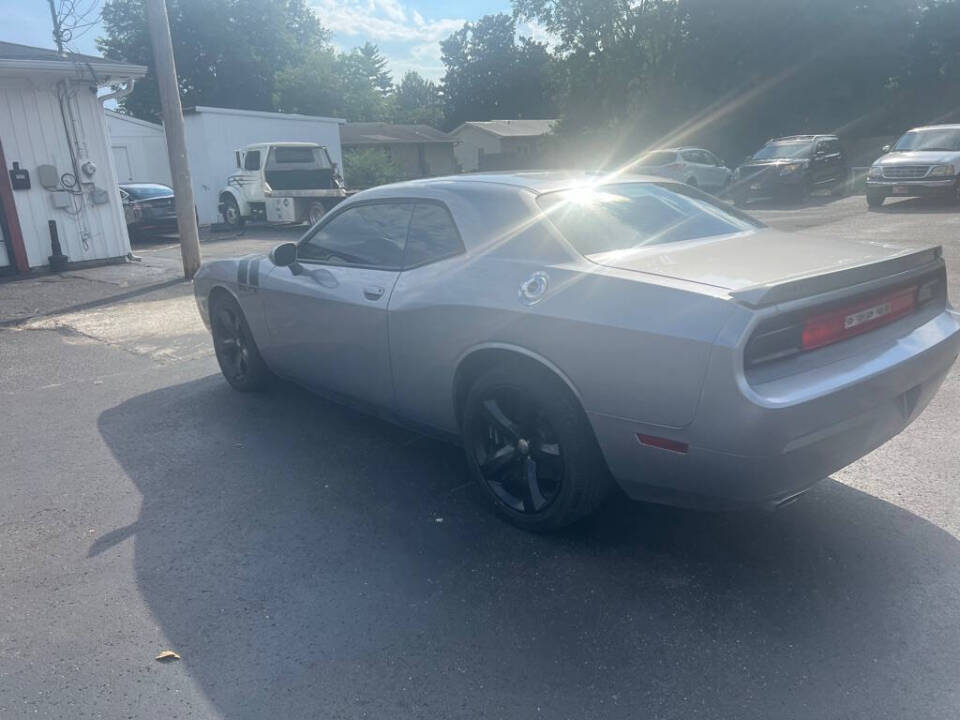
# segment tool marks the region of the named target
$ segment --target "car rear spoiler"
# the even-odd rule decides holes
[[[942,262],[942,245],[917,251],[906,251],[885,259],[836,271],[791,278],[783,281],[753,286],[734,291],[729,294],[741,304],[754,308],[759,308],[812,296],[888,277],[913,275],[915,270]]]

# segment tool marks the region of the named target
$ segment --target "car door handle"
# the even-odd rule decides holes
[[[384,292],[384,288],[376,286],[368,286],[363,289],[364,297],[369,300],[374,301],[379,300],[383,296]]]

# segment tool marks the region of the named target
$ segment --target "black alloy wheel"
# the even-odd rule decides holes
[[[461,425],[463,446],[469,470],[481,493],[497,514],[521,529],[536,532],[549,532],[565,527],[594,512],[613,491],[614,483],[588,420],[576,396],[561,379],[530,361],[515,359],[494,366],[473,381],[465,399]]]
[[[222,373],[231,386],[238,390],[245,391],[257,390],[264,387],[269,377],[269,371],[263,361],[240,308],[234,300],[219,299],[211,303],[211,322],[215,353]]]
[[[513,511],[526,514],[542,513],[556,500],[562,488],[564,473],[564,455],[558,436],[545,414],[534,398],[522,391],[502,389],[491,393],[481,401],[482,420],[475,424],[471,445],[482,478],[497,499]]]

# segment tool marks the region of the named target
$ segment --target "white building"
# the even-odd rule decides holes
[[[83,55],[58,55],[56,51],[0,42],[0,161],[4,169],[0,174],[0,273],[26,273],[49,265],[51,250],[51,222],[56,229],[62,250],[71,263],[100,262],[127,257],[130,249],[104,115],[97,88],[128,83],[145,75],[146,68]]]
[[[449,134],[457,140],[454,150],[457,161],[464,172],[484,170],[520,169],[538,161],[543,138],[551,131],[558,120],[552,119],[519,119],[515,120],[472,121],[463,123]]]
[[[206,107],[184,109],[185,128],[192,182],[200,224],[209,224],[221,221],[218,212],[219,191],[225,186],[227,177],[237,170],[235,151],[253,143],[270,142],[313,142],[326,146],[333,162],[342,167],[340,128],[343,119],[312,116]]]
[[[105,109],[107,125],[110,136],[112,152],[119,183],[158,183],[171,186],[172,179],[167,149],[164,126]]]

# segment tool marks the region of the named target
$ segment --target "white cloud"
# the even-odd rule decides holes
[[[312,5],[323,25],[337,35],[355,36],[376,42],[391,41],[423,42],[428,41],[438,42],[460,28],[466,20],[459,18],[426,19],[417,11],[411,11],[398,0],[313,0]]]

